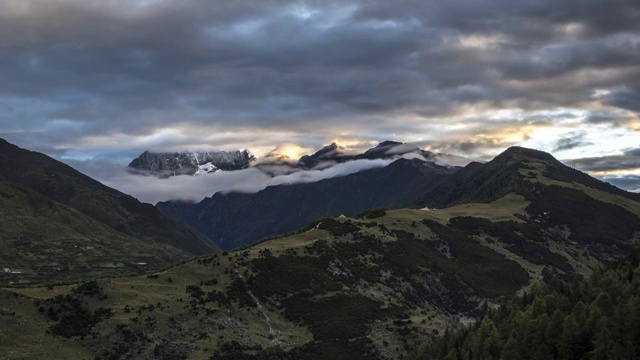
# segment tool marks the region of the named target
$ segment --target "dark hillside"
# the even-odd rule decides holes
[[[273,186],[254,194],[243,194],[235,193],[225,194],[217,193],[197,204],[180,202],[164,202],[157,204],[158,209],[172,215],[197,229],[216,242],[221,248],[228,250],[255,242],[267,237],[289,233],[317,219],[328,216],[353,215],[368,209],[377,207],[392,208],[401,208],[413,203],[418,196],[425,193],[440,183],[456,170],[417,160],[400,159],[384,168],[368,170],[346,176],[328,179],[313,183]]]
[[[33,190],[57,202],[67,205],[92,218],[124,234],[139,237],[146,241],[167,243],[189,253],[202,254],[211,251],[213,247],[199,234],[159,212],[152,205],[142,203],[130,196],[108,187],[66,165],[43,154],[22,149],[0,139],[0,181]]]
[[[60,281],[76,279],[83,274],[136,274],[151,270],[156,270],[192,256],[215,251],[216,247],[196,231],[171,217],[158,211],[153,205],[141,203],[132,197],[105,186],[68,166],[42,154],[25,150],[0,139],[0,204],[2,208],[0,238],[3,256],[1,266],[16,270],[9,273],[3,273],[0,281],[27,282],[39,281],[52,276]]]
[[[640,202],[640,194],[631,193],[600,181],[584,173],[566,166],[547,153],[541,151],[519,147],[511,147],[490,161],[484,164],[476,163],[471,163],[453,175],[449,179],[430,191],[427,195],[419,198],[417,205],[436,207],[441,207],[468,202],[487,202],[494,201],[510,192],[515,192],[526,195],[531,191],[530,182],[526,182],[527,174],[543,168],[540,177],[569,184],[573,183],[580,184],[605,192],[628,198]]]
[[[442,338],[434,339],[406,358],[408,360],[433,359],[509,359],[524,358],[533,360],[560,359],[640,359],[640,329],[637,325],[640,320],[640,303],[637,296],[640,274],[640,254],[636,251],[628,258],[605,271],[599,271],[585,279],[564,283],[556,279],[548,285],[540,285],[525,296],[513,299],[472,326],[447,333]]]

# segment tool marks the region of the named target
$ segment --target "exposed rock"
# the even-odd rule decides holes
[[[153,153],[146,151],[128,165],[131,168],[148,172],[156,176],[164,178],[177,175],[191,175],[208,173],[213,172],[219,169],[227,171],[243,169],[249,167],[250,163],[256,159],[248,150],[238,151],[198,152]]]

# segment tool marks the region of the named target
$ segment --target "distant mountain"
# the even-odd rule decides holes
[[[225,250],[252,243],[266,237],[288,233],[316,219],[327,216],[354,215],[364,210],[377,207],[398,208],[410,205],[457,170],[456,168],[442,166],[416,159],[399,159],[385,167],[368,170],[345,176],[327,179],[312,183],[272,186],[254,194],[232,193],[227,194],[217,193],[197,204],[177,201],[159,202],[157,208],[196,228]]]
[[[628,192],[606,183],[600,181],[584,173],[564,165],[549,154],[541,151],[514,146],[509,148],[489,162],[484,164],[473,162],[464,167],[449,179],[438,186],[417,201],[417,205],[426,205],[439,207],[468,202],[486,202],[493,201],[509,192],[517,192],[526,195],[532,190],[531,182],[553,183],[554,182],[578,184],[605,192],[631,199],[640,200],[640,194]],[[538,181],[535,179],[547,179]]]
[[[357,159],[365,159],[388,158],[410,154],[418,155],[428,160],[432,160],[435,155],[431,152],[422,150],[416,145],[392,141],[385,141],[368,150],[364,153],[356,156]]]
[[[349,154],[335,143],[326,146],[312,155],[306,155],[301,157],[298,162],[298,166],[309,169],[316,167],[321,164],[326,162],[343,163],[349,161],[363,159],[387,159],[409,154],[413,154],[430,160],[434,160],[434,154],[430,152],[422,150],[418,147],[414,145],[391,141],[385,141],[361,154]]]
[[[353,154],[334,143],[326,146],[311,155],[304,155],[296,160],[276,152],[269,154],[259,160],[247,150],[239,151],[224,151],[212,152],[192,151],[168,153],[157,153],[146,151],[132,161],[128,166],[133,172],[143,175],[150,174],[162,178],[166,178],[177,175],[198,175],[211,173],[220,170],[238,170],[247,168],[253,165],[264,173],[273,176],[294,172],[301,169],[306,170],[322,167],[329,167],[336,164],[359,159],[388,159],[396,157],[417,157],[435,161],[434,154],[420,149],[413,145],[390,141],[385,141],[361,154]]]
[[[311,155],[305,155],[300,158],[297,165],[303,167],[312,168],[323,162],[329,161],[339,163],[348,161],[353,159],[353,156],[348,155],[345,153],[343,148],[339,147],[336,143],[333,143],[324,147],[315,153]]]
[[[196,175],[208,173],[218,170],[237,170],[249,167],[251,162],[257,159],[247,150],[241,151],[228,151],[206,152],[197,151],[193,152],[155,153],[146,151],[128,165],[130,168],[147,172],[160,177],[166,177],[178,175]]]
[[[18,358],[40,358],[43,352],[86,358],[135,358],[296,359],[397,359],[434,336],[450,334],[444,345],[475,352],[455,353],[439,347],[448,358],[490,357],[502,340],[511,351],[501,358],[516,358],[525,352],[555,355],[554,349],[534,348],[546,336],[573,347],[561,348],[563,356],[590,353],[591,338],[604,345],[597,354],[625,354],[624,349],[634,349],[634,332],[617,326],[635,327],[638,315],[626,307],[637,308],[638,261],[607,276],[594,277],[592,288],[578,283],[574,274],[586,276],[614,260],[625,257],[640,240],[640,202],[635,195],[618,190],[563,165],[547,153],[513,147],[486,164],[473,164],[458,172],[415,159],[401,159],[384,168],[320,182],[322,187],[276,187],[254,197],[231,196],[208,199],[212,208],[196,206],[192,215],[201,220],[224,218],[235,211],[251,216],[235,223],[234,236],[252,228],[254,222],[264,219],[260,226],[268,228],[313,209],[357,201],[411,202],[422,207],[389,210],[371,209],[355,217],[321,218],[288,236],[267,240],[232,252],[200,257],[148,277],[109,279],[66,287],[0,290],[0,352]],[[527,310],[524,316],[508,317],[504,311],[495,312],[497,318],[514,323],[512,328],[497,329],[482,321],[466,347],[451,336],[452,327],[477,321],[490,309],[519,293],[531,294],[537,282],[547,282],[564,295],[532,300],[529,294],[516,307]],[[606,348],[612,343],[608,329],[630,336],[620,347]],[[602,316],[622,299],[617,317]],[[544,331],[526,331],[545,321]],[[263,216],[253,215],[246,209],[253,207]],[[291,205],[299,212],[285,212]]]
[[[163,268],[186,258],[215,251],[216,247],[195,230],[160,212],[150,204],[141,203],[134,198],[112,189],[45,155],[25,150],[0,139],[0,249],[0,267],[11,269],[0,273],[0,283],[49,282],[60,282],[89,277],[139,274]]]

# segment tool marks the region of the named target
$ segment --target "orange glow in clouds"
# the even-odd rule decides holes
[[[270,156],[276,157],[280,157],[287,160],[298,160],[302,156],[307,153],[307,149],[295,144],[284,144],[280,145],[270,153]]]

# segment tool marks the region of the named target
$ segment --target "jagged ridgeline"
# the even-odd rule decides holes
[[[209,253],[216,250],[216,246],[193,229],[160,212],[151,205],[141,203],[132,197],[105,186],[64,164],[42,154],[21,149],[0,139],[0,266],[0,284],[5,285],[45,284],[74,281],[104,276],[140,275],[146,272],[156,271],[193,256]]]
[[[248,150],[237,151],[214,151],[210,152],[204,151],[174,152],[174,153],[146,151],[132,161],[128,166],[132,169],[146,172],[162,178],[179,175],[192,175],[208,173],[218,170],[238,170],[248,168],[251,162],[257,160],[254,156],[250,154]]]
[[[607,263],[626,257],[640,237],[640,205],[637,196],[617,189],[563,166],[548,154],[514,147],[487,164],[472,164],[450,177],[459,183],[452,187],[443,182],[431,189],[442,188],[440,197],[414,197],[419,207],[388,210],[376,208],[354,216],[322,218],[290,235],[269,240],[227,253],[202,256],[148,276],[105,279],[78,285],[0,290],[0,351],[11,359],[38,358],[43,352],[63,358],[117,359],[121,358],[304,359],[398,359],[433,337],[444,335],[446,330],[480,319],[489,307],[502,303],[523,290],[530,291],[534,283],[555,278],[568,282],[576,274],[587,276]],[[433,207],[429,202],[454,205]]]
[[[426,344],[405,359],[410,360],[443,359],[459,360],[468,359],[519,359],[524,358],[534,360],[561,359],[640,359],[640,299],[637,292],[640,287],[640,253],[636,250],[629,258],[614,265],[606,271],[597,271],[585,280],[574,277],[570,283],[555,279],[548,284],[540,284],[524,295],[513,299],[495,310],[490,310],[484,318],[473,325],[446,333]]]

